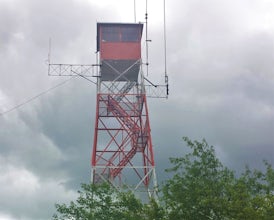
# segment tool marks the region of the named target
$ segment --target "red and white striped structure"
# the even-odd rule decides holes
[[[156,196],[157,186],[155,168],[154,155],[152,143],[146,94],[142,69],[141,46],[141,41],[143,28],[143,24],[139,23],[97,23],[97,51],[99,55],[99,71],[97,85],[97,93],[96,112],[93,147],[91,163],[92,167],[92,182],[96,184],[106,181],[118,188],[125,187],[133,191],[144,192],[148,193],[148,197]]]

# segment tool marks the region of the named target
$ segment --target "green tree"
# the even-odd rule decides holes
[[[75,202],[73,200],[69,205],[63,204],[56,204],[56,209],[58,214],[54,214],[53,219],[56,220],[74,219],[81,220],[115,220],[122,219],[136,220],[142,215],[141,211],[143,206],[141,202],[135,198],[133,194],[129,192],[127,193],[119,193],[112,187],[108,184],[99,185],[89,184],[82,184],[82,190],[78,191],[79,196]]]
[[[82,188],[79,192],[79,196],[75,202],[73,200],[69,205],[63,204],[56,204],[56,209],[57,213],[53,215],[53,220],[157,220],[161,220],[163,216],[163,209],[153,200],[148,204],[144,204],[138,199],[135,196],[132,192],[119,192],[109,184],[96,185],[92,184],[82,184]]]
[[[190,219],[194,220],[213,219],[222,219],[225,214],[226,210],[223,209],[227,202],[225,195],[225,188],[234,178],[233,173],[223,166],[216,156],[213,147],[208,145],[204,139],[202,142],[195,141],[193,142],[185,136],[184,139],[191,151],[183,157],[177,158],[171,158],[170,161],[174,166],[173,168],[166,170],[169,172],[174,172],[174,177],[167,181],[163,188],[163,201],[168,211],[168,219]]]
[[[256,170],[251,171],[247,166],[245,171],[239,178],[235,178],[228,191],[229,203],[226,208],[229,210],[229,215],[230,219],[263,220],[269,220],[273,219],[274,213],[274,183],[273,185],[274,177],[274,171],[269,163],[265,162],[266,171],[264,172]]]
[[[183,138],[190,150],[187,154],[182,157],[175,158],[171,158],[170,162],[174,166],[166,171],[174,174],[172,178],[166,181],[162,188],[163,196],[162,200],[167,214],[167,219],[174,220],[174,219],[187,220],[202,220],[206,219],[223,220],[227,219],[232,220],[242,220],[246,219],[251,220],[268,220],[273,219],[274,213],[274,172],[270,164],[265,161],[266,172],[256,170],[252,171],[247,168],[243,174],[238,177],[235,176],[233,171],[224,166],[216,156],[213,146],[209,146],[205,139],[200,142],[196,141],[191,141],[188,137]]]
[[[160,199],[161,203],[152,200],[147,204],[142,203],[132,192],[120,192],[108,184],[97,185],[89,184],[83,184],[76,201],[73,201],[69,204],[57,204],[56,209],[57,213],[53,215],[54,220],[159,220],[207,220],[211,219],[216,220],[273,220],[274,212],[274,171],[271,165],[265,161],[265,171],[251,170],[247,167],[242,174],[237,177],[233,171],[224,166],[216,156],[213,146],[211,146],[204,140],[200,141],[191,141],[188,137],[183,137],[186,144],[189,149],[187,154],[181,157],[173,158],[169,159],[173,167],[166,171],[173,174],[173,177],[167,180],[161,188],[161,195]]]

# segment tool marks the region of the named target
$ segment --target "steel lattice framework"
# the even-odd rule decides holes
[[[115,187],[119,189],[125,189],[140,193],[144,192],[146,196],[157,198],[157,183],[149,117],[147,101],[147,97],[167,98],[168,92],[168,85],[155,85],[145,78],[142,70],[141,43],[143,23],[97,23],[97,57],[98,63],[94,65],[60,64],[49,64],[48,74],[58,76],[80,76],[87,79],[97,85],[97,95],[93,145],[91,162],[92,170],[91,179],[94,184],[100,184],[104,182],[110,183]],[[96,83],[86,77],[96,77]],[[145,85],[145,81],[150,82],[150,85]]]
[[[127,24],[99,23],[97,26],[97,49],[100,53],[100,74],[97,92],[96,112],[94,138],[92,157],[92,181],[96,184],[104,182],[109,182],[119,189],[125,187],[133,191],[146,192],[149,197],[156,196],[157,186],[156,179],[155,166],[150,127],[143,72],[142,71],[141,46],[140,44],[142,33],[143,24]]]
[[[97,93],[97,100],[96,119],[92,159],[93,175],[93,183],[100,183],[104,181],[110,182],[117,187],[125,186],[134,191],[147,191],[150,196],[154,194],[156,183],[154,158],[152,144],[148,112],[148,108],[146,100],[146,95],[141,93],[123,94],[109,94]]]

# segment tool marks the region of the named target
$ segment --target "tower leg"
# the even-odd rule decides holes
[[[92,182],[98,184],[105,182],[109,182],[117,188],[125,188],[134,192],[146,192],[147,196],[156,198],[157,194],[157,185],[153,151],[147,105],[145,94],[123,94],[123,96],[115,94],[98,94],[97,97],[96,120],[95,122],[94,141],[92,159]]]

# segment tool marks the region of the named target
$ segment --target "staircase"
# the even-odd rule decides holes
[[[117,168],[112,169],[111,173],[110,171],[110,177],[111,175],[114,179],[121,171],[129,162],[135,155],[137,151],[142,151],[141,147],[146,145],[146,144],[148,140],[148,132],[144,132],[140,127],[132,118],[121,106],[118,100],[117,101],[117,97],[113,98],[114,97],[109,96],[108,103],[109,107],[109,111],[116,117],[120,120],[121,124],[125,125],[126,129],[128,130],[131,135],[132,140],[133,144],[131,149],[123,155],[123,157],[119,162],[117,165]]]
[[[127,81],[121,89],[119,93],[119,95],[115,96],[115,100],[119,102],[121,101],[124,96],[124,94],[127,94],[136,84],[136,82],[132,81],[128,81],[128,83]]]

